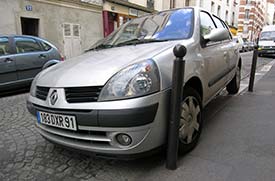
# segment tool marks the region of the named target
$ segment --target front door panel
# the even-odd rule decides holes
[[[0,84],[4,84],[14,82],[18,79],[17,78],[16,69],[14,56],[10,55],[5,55],[7,56],[0,56]]]

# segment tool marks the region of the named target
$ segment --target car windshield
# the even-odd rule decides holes
[[[99,41],[92,46],[90,50],[101,48],[109,48],[119,46],[129,45],[134,44],[139,44],[151,42],[167,41],[172,40],[187,39],[191,37],[193,32],[193,8],[186,8],[174,11],[168,11],[164,12],[134,19],[123,25],[118,29],[114,32],[105,38]]]
[[[260,40],[275,40],[275,31],[270,31],[268,32],[263,32],[262,31],[261,36]]]

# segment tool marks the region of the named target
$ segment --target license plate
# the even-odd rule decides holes
[[[72,130],[77,130],[77,127],[76,120],[75,116],[67,115],[55,114],[51,113],[43,112],[38,111],[37,114],[38,123],[39,123],[55,127]]]

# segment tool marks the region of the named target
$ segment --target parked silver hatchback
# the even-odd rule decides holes
[[[190,151],[197,144],[202,128],[202,108],[226,87],[230,95],[238,92],[240,84],[240,77],[241,61],[237,45],[232,41],[232,37],[225,23],[220,19],[204,10],[197,8],[187,7],[187,8],[171,10],[141,17],[127,23],[107,37],[97,43],[83,55],[58,64],[43,71],[33,81],[27,105],[30,112],[37,117],[36,125],[40,134],[47,139],[55,143],[76,149],[88,151],[102,155],[122,156],[139,154],[153,151],[165,144],[169,112],[173,62],[174,58],[173,49],[175,45],[182,44],[187,48],[184,85],[179,133],[180,151],[185,152]]]

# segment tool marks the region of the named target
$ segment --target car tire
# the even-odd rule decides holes
[[[194,89],[190,87],[186,87],[184,90],[183,94],[183,98],[181,104],[181,114],[179,130],[179,152],[180,154],[184,154],[189,152],[193,149],[194,149],[198,142],[199,138],[201,134],[202,126],[202,107],[201,98],[197,91]]]
[[[227,92],[232,95],[238,93],[240,87],[241,75],[241,70],[240,66],[237,66],[235,75],[234,77],[229,83],[226,87]]]

